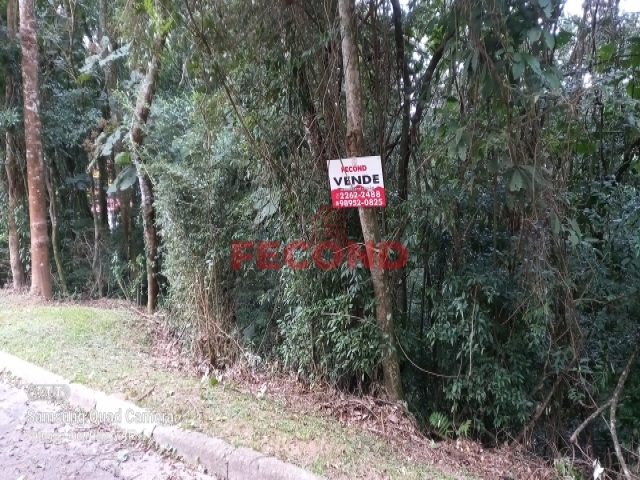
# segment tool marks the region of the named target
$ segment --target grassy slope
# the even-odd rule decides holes
[[[130,400],[137,399],[154,390],[137,404],[158,412],[174,412],[184,428],[192,428],[220,437],[236,446],[245,446],[276,456],[332,478],[362,478],[435,479],[456,478],[436,472],[432,467],[416,464],[401,458],[372,436],[343,426],[331,419],[283,408],[279,403],[239,392],[227,385],[212,386],[162,365],[151,353],[150,339],[135,317],[125,310],[100,309],[77,306],[19,306],[0,294],[0,348],[72,380]]]

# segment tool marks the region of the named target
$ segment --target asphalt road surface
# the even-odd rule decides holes
[[[41,401],[29,401],[25,392],[0,381],[0,479],[5,480],[60,480],[83,479],[100,480],[123,479],[150,480],[214,480],[213,477],[197,472],[176,460],[160,454],[135,438],[127,438],[125,434],[114,428],[90,425],[75,421],[70,410],[65,410],[60,406]],[[56,415],[52,412],[66,412],[70,415]]]

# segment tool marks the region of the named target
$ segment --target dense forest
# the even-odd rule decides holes
[[[640,464],[640,16],[614,0],[587,0],[572,12],[559,0],[129,0],[3,0],[0,52],[4,101],[0,111],[0,284],[48,298],[122,298],[145,306],[150,315],[160,308],[171,327],[184,333],[184,349],[219,370],[246,360],[297,374],[300,381],[403,401],[422,427],[440,437],[470,436],[488,445],[518,443],[551,461],[571,453],[577,470],[598,460],[627,480],[637,477]],[[259,268],[254,260],[232,269],[232,244],[243,241],[314,242],[325,218],[318,212],[338,213],[346,241],[361,242],[401,241],[410,252],[406,266],[392,270],[342,265],[334,269]],[[326,160],[380,155],[387,195],[386,208],[353,208],[332,212]]]

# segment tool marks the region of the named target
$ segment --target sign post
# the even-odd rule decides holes
[[[361,157],[346,159],[328,160],[328,171],[332,197],[333,208],[386,207],[386,198],[383,179],[381,156]]]

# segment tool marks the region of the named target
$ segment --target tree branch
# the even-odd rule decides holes
[[[577,438],[584,428],[600,414],[610,406],[613,400],[611,399],[605,403],[589,416],[573,433],[570,438],[570,442],[574,444],[577,442]]]
[[[626,149],[624,153],[624,158],[623,162],[617,171],[615,176],[616,182],[620,182],[624,173],[628,170],[631,165],[632,155],[633,151],[640,146],[640,137]]]
[[[610,421],[610,429],[617,457],[620,463],[620,466],[626,480],[632,480],[632,477],[628,467],[625,462],[617,435],[616,428],[616,412],[619,399],[626,380],[637,357],[640,352],[640,345],[638,345],[634,351],[621,375],[611,400]]]
[[[550,391],[542,403],[538,406],[534,415],[528,424],[524,427],[516,438],[514,443],[518,443],[522,441],[526,433],[532,429],[546,408],[563,380],[565,372],[574,366],[578,359],[578,355],[574,353],[574,356],[570,364],[565,367],[565,369],[559,372]]]
[[[416,109],[411,119],[412,125],[412,135],[416,133],[418,126],[422,119],[424,113],[425,103],[425,98],[438,65],[443,56],[446,45],[453,36],[453,34],[448,34],[442,41],[438,48],[434,51],[433,55],[425,72],[420,78],[417,83],[415,91],[417,92]]]
[[[521,431],[517,437],[516,436],[515,442],[518,443],[522,441],[526,433],[531,430],[546,408],[559,386],[563,378],[563,372],[559,372],[553,385],[550,391],[547,396],[542,403],[539,404],[533,417],[527,425]]]

